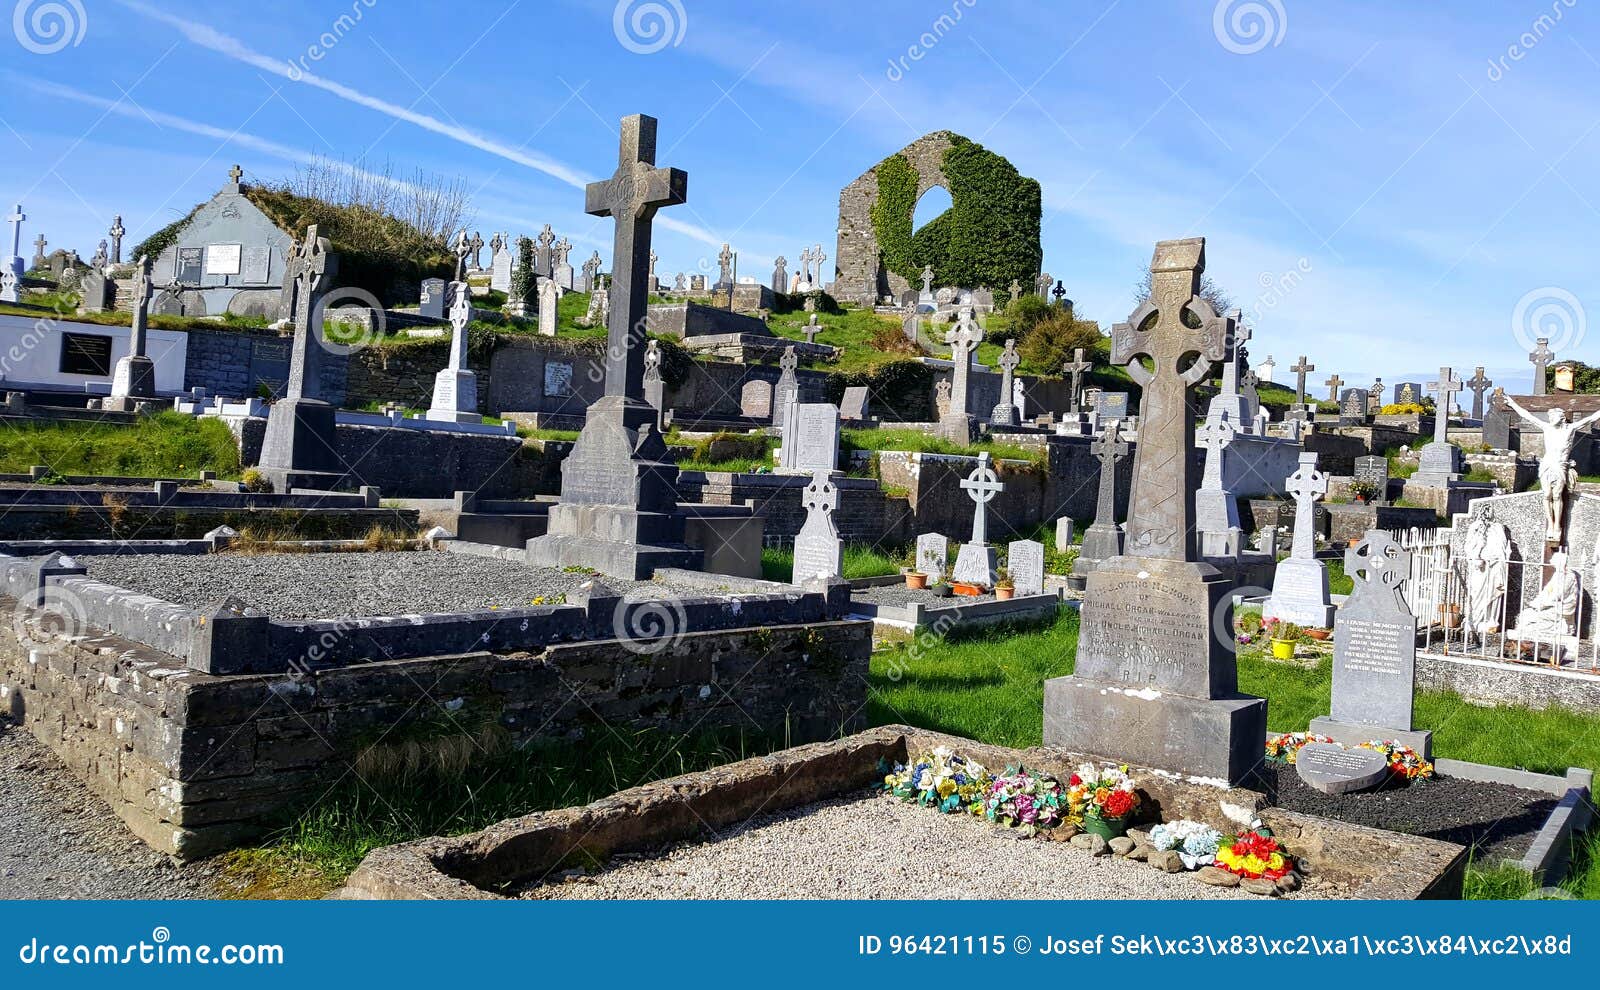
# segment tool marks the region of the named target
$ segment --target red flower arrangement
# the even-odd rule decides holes
[[[1224,839],[1215,857],[1215,866],[1247,879],[1262,878],[1275,881],[1293,871],[1294,861],[1271,835],[1257,830],[1247,830],[1235,836]]]

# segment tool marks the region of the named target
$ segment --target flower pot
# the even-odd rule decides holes
[[[1305,631],[1304,635],[1309,638],[1316,641],[1325,641],[1329,639],[1331,635],[1330,630],[1324,629],[1309,629]]]
[[[977,585],[963,582],[952,582],[951,587],[954,594],[961,596],[977,597],[984,593],[984,589]]]
[[[1442,625],[1449,629],[1458,629],[1462,623],[1462,616],[1459,605],[1451,603],[1441,603],[1438,607],[1439,618]]]
[[[923,589],[927,587],[927,575],[919,572],[907,572],[905,575],[905,582],[907,587],[911,589]]]
[[[1291,640],[1272,639],[1271,644],[1272,654],[1275,659],[1288,660],[1294,658],[1296,642]]]
[[[1102,818],[1093,814],[1084,814],[1083,827],[1085,831],[1099,836],[1107,841],[1125,835],[1127,828],[1127,821],[1125,817],[1112,819]]]
[[[1356,548],[1362,540],[1358,537],[1353,537],[1348,539],[1348,546],[1351,548]]]
[[[949,598],[952,593],[951,584],[943,582],[933,585],[929,590],[937,597],[942,598]]]
[[[997,600],[1010,600],[1014,595],[1014,588],[1010,587],[995,587],[994,594]]]

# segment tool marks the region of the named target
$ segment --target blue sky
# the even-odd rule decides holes
[[[690,172],[690,203],[662,213],[655,236],[663,273],[714,269],[717,246],[731,240],[746,274],[767,275],[773,257],[820,241],[832,258],[839,190],[872,164],[929,130],[951,128],[1003,154],[1043,184],[1045,264],[1089,316],[1107,325],[1128,315],[1137,274],[1158,238],[1206,235],[1211,274],[1252,317],[1256,359],[1274,354],[1282,371],[1300,353],[1351,383],[1431,378],[1447,362],[1468,375],[1477,363],[1513,391],[1526,388],[1532,337],[1553,336],[1561,355],[1590,360],[1587,317],[1600,318],[1592,245],[1600,214],[1600,13],[1580,0],[1420,3],[1313,3],[1303,0],[1017,2],[952,0],[788,4],[691,0],[498,0],[426,3],[374,0],[253,4],[93,0],[0,0],[12,6],[13,38],[0,34],[0,201],[24,203],[26,232],[91,255],[113,213],[122,213],[131,244],[210,196],[235,160],[257,181],[280,178],[313,153],[463,176],[473,190],[477,228],[534,234],[546,222],[573,240],[577,257],[610,245],[608,222],[584,216],[581,184],[613,170],[617,119],[635,111],[660,117],[660,162]]]

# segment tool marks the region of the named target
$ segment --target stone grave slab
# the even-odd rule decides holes
[[[1349,748],[1336,744],[1314,742],[1304,745],[1296,759],[1296,771],[1302,781],[1322,793],[1335,795],[1358,792],[1380,786],[1388,777],[1390,772],[1384,755],[1374,750]]]

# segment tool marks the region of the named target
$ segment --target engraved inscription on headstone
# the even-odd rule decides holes
[[[557,361],[547,361],[544,367],[544,394],[548,397],[564,397],[572,394],[573,365],[569,362]]]
[[[916,557],[916,569],[927,575],[929,585],[937,584],[943,581],[947,574],[949,562],[948,539],[942,534],[931,533],[920,535],[917,540]]]
[[[1030,540],[1010,542],[1008,550],[1007,569],[1014,584],[1014,591],[1017,596],[1042,594],[1044,587],[1044,547],[1042,543]]]
[[[240,282],[247,284],[265,284],[270,283],[272,248],[260,245],[249,245],[242,249],[240,272]]]

